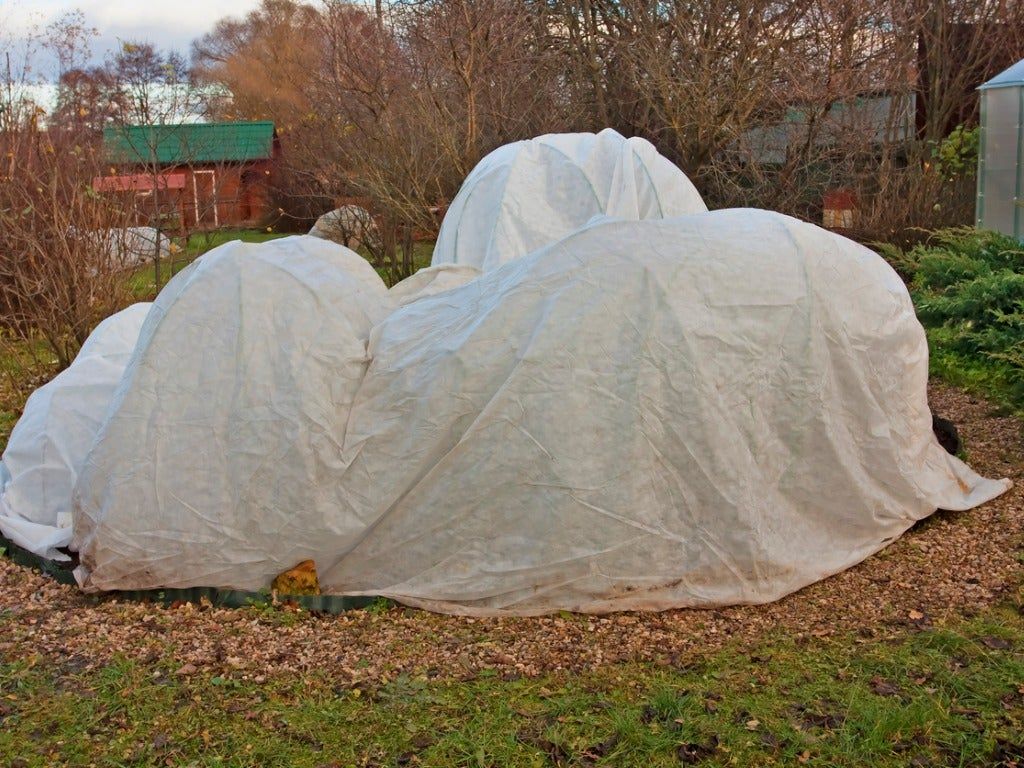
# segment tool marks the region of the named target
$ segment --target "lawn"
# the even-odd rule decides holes
[[[204,253],[220,245],[236,240],[250,243],[263,242],[286,236],[285,234],[262,230],[240,229],[222,229],[209,232],[200,232],[191,234],[183,248],[179,242],[175,242],[178,252],[161,261],[159,288],[163,287],[171,277]],[[150,263],[132,271],[128,278],[130,288],[133,295],[140,300],[151,300],[158,292],[155,264]]]
[[[189,237],[187,245],[169,258],[162,259],[160,266],[160,288],[164,286],[172,276],[203,254],[216,247],[232,241],[240,241],[254,243],[267,241],[287,236],[290,234],[260,230],[225,229],[204,233],[195,233]],[[155,266],[151,263],[133,270],[128,278],[131,292],[138,300],[151,300],[158,293]],[[429,266],[433,250],[433,242],[416,242],[413,251],[415,269]],[[370,253],[361,246],[356,252],[369,259]],[[383,280],[387,278],[385,269],[377,269]]]
[[[872,644],[854,635],[825,640],[777,637],[751,648],[734,647],[668,666],[628,663],[576,674],[553,674],[529,678],[486,671],[463,679],[402,674],[357,685],[334,677],[328,669],[298,676],[258,679],[251,676],[181,673],[183,667],[167,657],[145,664],[118,657],[101,668],[82,670],[85,659],[38,658],[29,651],[0,666],[0,753],[17,758],[23,766],[95,765],[100,766],[204,765],[215,766],[498,766],[605,765],[1010,766],[1024,763],[1024,619],[1008,609],[939,629],[928,629]],[[10,630],[31,636],[12,616],[0,617]],[[267,620],[253,611],[249,621]]]

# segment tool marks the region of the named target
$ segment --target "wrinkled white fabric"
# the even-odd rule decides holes
[[[356,254],[307,237],[211,251],[190,277],[161,293],[75,491],[75,543],[81,554],[80,581],[87,590],[207,585],[257,590],[303,559],[314,559],[325,593],[379,594],[436,610],[486,614],[647,609],[769,601],[863,560],[939,507],[964,510],[1002,493],[1010,483],[983,479],[935,442],[926,396],[927,345],[904,285],[881,257],[847,239],[776,213],[735,209],[663,220],[594,222],[553,245],[503,264],[460,286],[400,306]]]
[[[393,286],[389,289],[389,294],[399,306],[411,303],[422,298],[459,287],[479,277],[481,272],[474,267],[454,264],[441,264],[421,269],[409,277]]]
[[[77,572],[84,586],[97,589],[198,585],[267,584],[276,574],[309,557],[343,551],[363,525],[351,516],[344,486],[334,480],[344,472],[344,439],[349,412],[367,365],[365,341],[371,327],[393,306],[379,276],[361,256],[333,242],[301,235],[258,244],[231,242],[208,253],[193,269],[167,286],[156,300],[107,421],[83,467],[76,494],[73,548],[79,550],[82,565]]]
[[[552,134],[503,146],[486,156],[472,171],[453,200],[441,226],[431,265],[450,263],[466,265],[487,271],[548,245],[577,230],[595,216],[605,215],[628,220],[660,219],[707,211],[706,205],[686,175],[645,140],[637,137],[627,139],[613,130],[606,129],[597,134]]]
[[[104,320],[89,336],[71,365],[31,395],[17,424],[12,432],[3,455],[3,484],[0,493],[0,532],[16,544],[38,555],[52,559],[68,559],[56,549],[67,546],[71,539],[71,495],[80,468],[100,426],[138,338],[140,330],[151,305],[147,303],[138,303]]]

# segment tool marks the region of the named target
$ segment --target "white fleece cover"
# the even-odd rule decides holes
[[[576,231],[594,217],[604,215],[627,220],[660,219],[707,211],[706,205],[686,175],[642,137],[625,138],[610,128],[598,133],[552,134],[499,147],[481,160],[466,179],[443,219],[431,266],[448,263],[470,266],[485,272],[548,245]]]
[[[308,237],[223,246],[160,295],[78,482],[73,523],[85,590],[210,586],[257,590],[303,559],[314,559],[325,593],[379,594],[436,610],[483,614],[652,609],[770,601],[864,559],[936,509],[966,510],[1005,491],[1010,482],[983,479],[940,447],[932,433],[926,394],[927,345],[904,285],[880,256],[838,235],[775,213],[729,209],[663,220],[595,222],[548,247],[495,267],[467,283],[400,306],[362,259],[340,247]]]
[[[477,268],[463,265],[451,264],[440,264],[420,269],[416,273],[389,288],[389,294],[399,307],[425,297],[461,286],[479,277],[481,273]]]
[[[382,280],[364,258],[339,244],[309,236],[294,236],[256,245],[235,241],[208,252],[185,277],[170,283],[157,297],[106,422],[84,464],[76,492],[73,548],[81,553],[80,581],[89,589],[141,589],[153,585],[268,586],[274,575],[308,558],[345,549],[353,524],[343,482],[345,425],[367,367],[366,340],[371,328],[394,307]]]
[[[105,417],[108,407],[130,357],[151,304],[137,303],[107,318],[94,329],[69,367],[31,395],[8,441],[0,468],[0,533],[18,545],[38,555],[65,561],[68,557],[56,549],[68,545],[72,536],[71,496],[79,470]]]

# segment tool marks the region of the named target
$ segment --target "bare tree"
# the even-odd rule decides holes
[[[378,215],[425,229],[475,163],[499,144],[551,131],[615,129],[648,138],[689,173],[712,205],[761,205],[820,219],[824,195],[840,188],[856,199],[865,227],[902,199],[915,199],[914,209],[901,205],[906,228],[935,220],[936,206],[953,220],[966,208],[929,177],[928,159],[936,144],[958,123],[976,120],[973,88],[1002,65],[1024,54],[1024,5],[1003,0],[798,0],[786,3],[755,0],[378,0],[373,6],[328,0],[313,8],[282,0],[267,0],[244,20],[222,22],[194,48],[203,72],[232,91],[231,110],[249,117],[272,116],[282,128],[288,156],[286,177],[292,196],[324,209],[348,201],[370,206]],[[906,196],[910,187],[932,194]]]
[[[320,59],[319,12],[311,6],[291,0],[264,0],[261,4],[242,19],[226,18],[217,22],[211,31],[193,43],[192,52],[193,76],[203,83],[213,83],[224,86],[230,95],[214,105],[217,119],[265,119],[272,116],[282,132],[297,129],[315,109],[308,87]]]
[[[974,89],[994,73],[1016,62],[1024,52],[1024,4],[1002,0],[916,0],[906,3],[892,3],[892,21],[901,34],[917,41],[917,96],[921,138],[933,141],[942,140],[957,124],[976,121],[977,100]]]

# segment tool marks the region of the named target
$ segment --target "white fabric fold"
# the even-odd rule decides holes
[[[120,381],[150,307],[150,303],[138,303],[104,320],[92,333],[70,366],[30,396],[3,454],[4,479],[0,493],[0,533],[26,550],[50,559],[68,559],[57,550],[71,541],[71,494],[77,480],[77,473],[104,419],[115,390]]]

